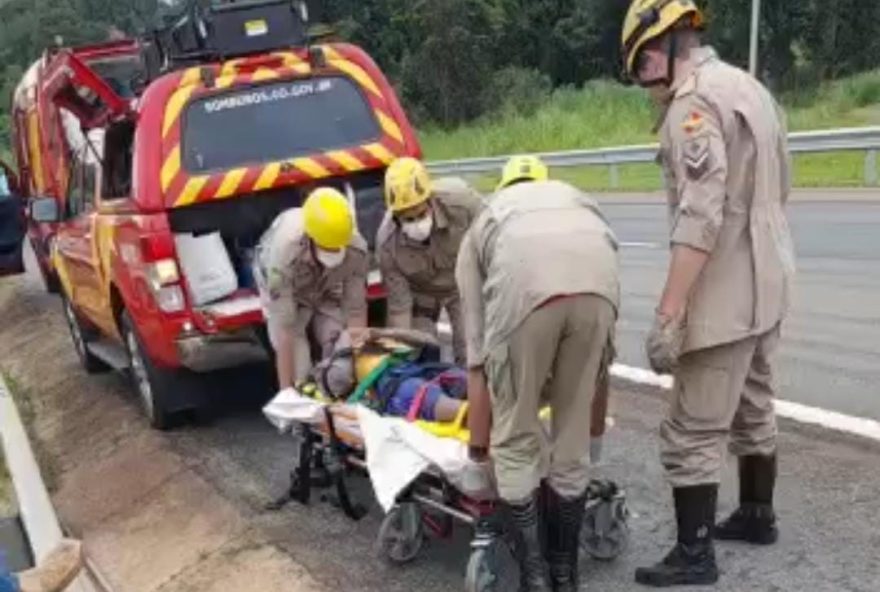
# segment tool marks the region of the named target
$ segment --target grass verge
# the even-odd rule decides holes
[[[8,373],[0,369],[0,372],[15,402],[29,439],[33,452],[40,467],[43,479],[49,491],[53,491],[58,482],[57,478],[58,474],[55,462],[41,444],[34,431],[33,427],[36,414],[33,404],[33,399],[28,389]]]
[[[551,98],[530,115],[508,112],[487,117],[467,126],[452,130],[424,128],[420,136],[427,160],[441,160],[531,152],[540,152],[652,143],[657,139],[650,131],[656,116],[645,93],[640,89],[605,81],[592,81],[580,89],[565,88],[556,90]],[[791,130],[798,131],[880,125],[880,70],[829,83],[807,92],[781,95]],[[865,153],[836,153],[797,155],[794,164],[794,184],[803,187],[856,187],[864,185]],[[619,166],[619,190],[648,191],[660,189],[662,184],[658,167],[652,164]],[[555,172],[559,176],[589,190],[606,190],[611,188],[609,167],[585,167]],[[479,185],[491,184],[487,179]]]

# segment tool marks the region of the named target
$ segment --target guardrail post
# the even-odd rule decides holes
[[[620,186],[619,169],[618,165],[613,163],[609,165],[610,187],[612,189],[619,189]]]
[[[876,186],[878,183],[877,156],[877,149],[871,149],[867,151],[865,159],[865,186]]]

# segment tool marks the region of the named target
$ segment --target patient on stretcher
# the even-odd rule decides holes
[[[370,337],[354,348],[346,332],[341,334],[332,354],[317,364],[313,370],[309,382],[297,386],[300,392],[307,395],[319,394],[330,400],[346,400],[364,403],[385,415],[403,417],[409,420],[445,423],[465,420],[467,392],[467,379],[465,369],[439,362],[439,350],[433,338],[414,331],[372,329]]]

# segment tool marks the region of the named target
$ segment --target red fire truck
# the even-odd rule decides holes
[[[421,156],[419,144],[390,84],[366,52],[346,43],[312,43],[307,35],[304,3],[281,0],[191,3],[164,29],[128,44],[139,65],[131,78],[113,81],[78,50],[56,50],[47,56],[37,89],[36,108],[53,112],[56,139],[63,111],[73,115],[80,131],[66,156],[41,126],[19,137],[30,187],[53,194],[30,199],[30,217],[53,232],[52,257],[74,346],[87,372],[128,368],[151,425],[165,429],[174,413],[210,404],[210,394],[192,385],[205,373],[266,359],[267,351],[258,332],[263,321],[259,300],[248,271],[256,242],[281,210],[300,205],[308,191],[319,185],[335,186],[354,201],[361,234],[371,241],[384,213],[382,182],[385,169],[396,156]],[[212,238],[236,272],[236,282],[220,297],[204,302],[197,294],[194,275],[182,256],[181,239]],[[35,182],[36,161],[53,170],[52,184]]]

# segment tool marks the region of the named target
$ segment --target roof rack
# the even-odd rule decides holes
[[[164,8],[159,26],[148,33],[142,45],[147,78],[151,80],[170,71],[212,61],[220,61],[279,49],[304,46],[308,44],[307,28],[309,19],[308,3],[302,0],[165,0],[159,4]]]

